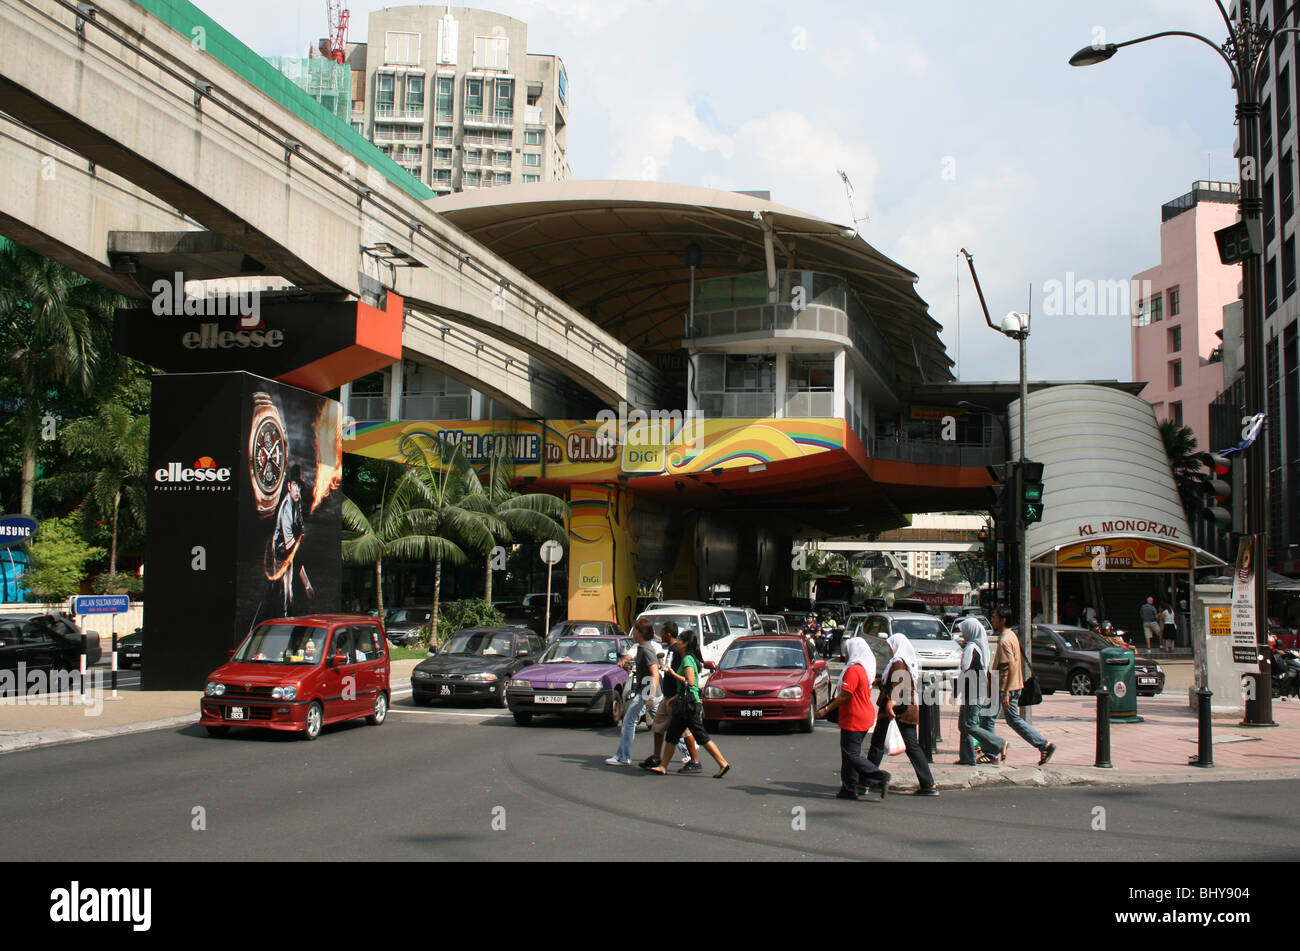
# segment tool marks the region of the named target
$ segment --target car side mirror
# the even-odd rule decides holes
[[[819,671],[824,669],[828,666],[824,660],[816,660],[813,665],[813,669]]]
[[[340,652],[333,655],[331,662],[331,666],[336,667],[340,667],[347,664],[347,655],[341,652]]]
[[[711,661],[705,661],[703,665],[704,669],[712,671],[716,671],[718,668],[715,662]]]

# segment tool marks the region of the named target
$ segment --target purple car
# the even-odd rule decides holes
[[[528,725],[536,714],[580,714],[600,715],[608,724],[617,724],[622,714],[624,685],[629,674],[617,664],[634,643],[631,637],[570,635],[560,637],[548,647],[538,663],[518,671],[510,682],[507,692],[507,703],[517,724]]]

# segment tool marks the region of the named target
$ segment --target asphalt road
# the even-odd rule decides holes
[[[1291,814],[1300,783],[1288,782],[946,792],[934,800],[894,794],[884,801],[837,801],[838,737],[836,728],[820,723],[813,735],[785,734],[761,727],[717,738],[735,768],[718,782],[706,757],[704,774],[659,776],[603,764],[618,742],[614,729],[549,717],[519,728],[507,714],[472,708],[441,713],[419,710],[400,700],[388,722],[377,729],[360,722],[328,728],[315,743],[245,730],[214,740],[195,727],[17,752],[0,758],[0,860],[138,860],[577,859],[627,857],[753,860],[816,858],[971,860],[1156,860],[1293,859],[1300,851],[1300,828],[1258,818]],[[648,734],[638,733],[636,758],[649,754]],[[1098,806],[1104,809],[1105,830],[1095,829]]]

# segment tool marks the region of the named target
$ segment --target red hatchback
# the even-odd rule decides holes
[[[797,636],[758,636],[738,637],[727,649],[703,690],[703,716],[706,728],[711,732],[722,722],[757,722],[776,721],[797,725],[801,732],[813,732],[816,711],[829,703],[832,686],[825,661],[812,656],[805,640]]]
[[[212,736],[225,736],[234,725],[300,733],[303,739],[314,740],[325,725],[363,717],[376,726],[386,719],[390,696],[390,663],[382,627],[376,618],[362,615],[325,614],[265,621],[257,626],[232,654],[231,660],[213,671],[206,683],[200,722]]]

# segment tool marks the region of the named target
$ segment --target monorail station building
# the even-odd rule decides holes
[[[698,597],[716,584],[730,584],[735,603],[763,603],[792,593],[791,551],[796,538],[861,536],[906,525],[911,513],[988,507],[988,465],[1006,458],[1002,414],[1016,395],[1016,384],[959,383],[911,272],[874,249],[851,229],[772,202],[767,196],[660,183],[571,181],[448,196],[436,202],[445,218],[625,342],[663,372],[672,386],[667,400],[643,414],[591,400],[563,379],[545,380],[563,413],[540,418],[493,387],[490,374],[410,359],[349,388],[344,400],[359,426],[349,451],[398,460],[411,437],[461,444],[476,463],[504,449],[520,485],[564,495],[572,505],[569,587],[571,616],[615,618],[628,624],[638,580],[663,579],[665,597]],[[1058,473],[1048,470],[1049,512],[1059,511]],[[1162,506],[1164,522],[1179,522],[1173,542],[1186,542],[1186,523]],[[1031,412],[1029,447],[1037,454],[1040,425]],[[1161,451],[1148,406],[1151,442],[1142,458]],[[1121,399],[1146,405],[1119,389],[1089,388]],[[441,418],[410,410],[436,406],[453,411]],[[1097,412],[1112,413],[1116,406],[1102,399]]]

